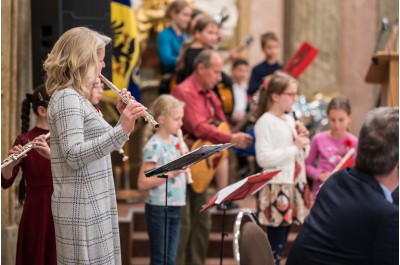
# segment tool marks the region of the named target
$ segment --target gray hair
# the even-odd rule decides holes
[[[386,107],[380,107],[369,112],[360,132],[359,139],[356,161],[356,168],[373,176],[383,176],[387,175],[395,168],[398,163],[399,157],[399,110],[394,108]]]
[[[196,57],[193,64],[195,70],[199,64],[205,65],[204,66],[205,68],[209,68],[211,64],[211,60],[213,53],[218,54],[215,50],[209,49],[207,48],[200,52]]]

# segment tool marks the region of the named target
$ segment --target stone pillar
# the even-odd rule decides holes
[[[24,97],[25,93],[32,90],[31,83],[31,55],[30,32],[30,0],[2,0],[1,18],[2,24],[2,36],[1,40],[2,48],[2,65],[1,69],[2,75],[1,85],[2,101],[1,107],[2,137],[1,141],[2,145],[1,153],[3,158],[5,158],[12,144],[20,130],[20,103]],[[2,251],[1,264],[15,264],[16,245],[18,228],[16,224],[15,201],[15,184],[10,189],[1,191],[1,213]]]
[[[285,3],[285,62],[289,59],[299,47],[303,41],[307,41],[319,50],[319,54],[313,62],[299,78],[301,93],[309,97],[316,93],[338,88],[339,48],[341,39],[339,37],[339,22],[340,18],[339,5],[339,1],[325,0],[287,0]]]
[[[248,6],[245,8],[248,9],[248,16],[247,20],[249,21],[248,34],[251,34],[254,38],[254,43],[249,50],[248,57],[249,63],[251,67],[261,62],[265,57],[261,50],[260,37],[263,33],[270,31],[274,32],[277,36],[282,44],[284,43],[283,37],[284,27],[284,22],[283,18],[284,12],[284,1],[278,0],[250,0],[245,2]],[[280,60],[282,63],[283,53],[283,46],[281,46]]]
[[[1,18],[2,22],[2,36],[1,40],[2,48],[2,76],[1,85],[2,101],[1,108],[2,124],[1,128],[2,132],[2,136],[1,140],[2,144],[2,160],[6,157],[12,140],[15,136],[16,105],[16,98],[17,94],[16,89],[10,89],[16,87],[17,65],[16,63],[17,59],[17,22],[18,2],[10,0],[2,0]],[[1,263],[8,265],[15,264],[15,254],[16,238],[15,227],[13,218],[14,214],[14,188],[1,191],[1,230],[2,234]]]
[[[350,126],[350,131],[355,134],[358,134],[367,112],[375,106],[376,101],[374,85],[367,84],[364,80],[371,61],[372,52],[375,46],[377,13],[377,0],[353,0],[351,1],[341,1],[340,10],[341,14],[340,25],[340,55],[339,74],[340,92],[349,98],[352,106],[353,115],[353,120]]]
[[[18,2],[10,0],[2,0],[2,54],[2,78],[1,82],[2,94],[2,128],[1,126],[2,134],[2,158],[6,158],[9,149],[12,144],[13,139],[16,135],[17,103],[17,78],[17,22]],[[7,190],[2,190],[2,204],[1,227],[3,228],[14,223],[13,222],[14,190],[11,189]]]
[[[243,41],[246,36],[250,35],[249,29],[250,27],[250,8],[249,1],[247,0],[237,0],[238,18],[238,23],[236,28],[235,41],[235,46],[242,41]],[[245,58],[247,59],[249,55],[250,50],[252,50],[258,45],[254,41],[248,49],[244,49],[241,53],[241,57]]]

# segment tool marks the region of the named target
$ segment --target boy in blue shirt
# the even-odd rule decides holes
[[[253,68],[251,74],[249,85],[248,94],[252,95],[258,90],[264,79],[267,76],[282,68],[282,65],[278,61],[278,56],[280,47],[279,46],[279,42],[277,36],[272,32],[267,32],[261,36],[261,44],[262,50],[265,55],[265,60],[254,67]]]

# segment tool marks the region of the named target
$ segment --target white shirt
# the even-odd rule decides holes
[[[388,202],[393,203],[393,200],[390,190],[383,185],[384,184],[379,183],[380,186],[384,194],[385,198]]]
[[[234,104],[234,108],[233,110],[232,117],[234,117],[238,115],[244,116],[246,114],[247,102],[247,94],[248,84],[244,81],[241,85],[237,83],[233,84]]]

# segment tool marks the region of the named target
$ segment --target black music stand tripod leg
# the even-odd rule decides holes
[[[166,187],[165,190],[166,190],[165,197],[164,217],[164,265],[167,265],[167,233],[168,207],[167,201],[168,195],[168,177],[166,174],[162,174],[164,175],[160,175],[156,177],[160,178],[164,178]]]
[[[222,265],[223,261],[223,251],[224,237],[226,236],[225,229],[225,223],[226,211],[227,207],[225,203],[224,203],[220,205],[223,210],[222,225],[221,237],[220,254],[220,265]]]

